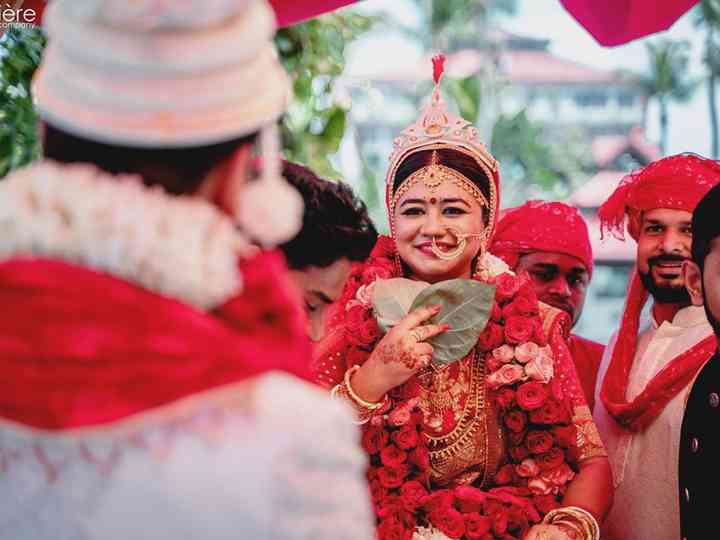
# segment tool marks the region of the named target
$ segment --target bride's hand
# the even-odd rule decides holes
[[[445,324],[423,324],[440,311],[440,305],[415,310],[406,316],[382,338],[369,358],[355,374],[352,379],[351,384],[355,392],[363,399],[373,402],[380,401],[389,390],[404,383],[420,369],[427,366],[432,359],[433,347],[425,341],[447,330],[449,326]]]

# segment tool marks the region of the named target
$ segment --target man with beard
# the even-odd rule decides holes
[[[599,372],[596,396],[595,419],[609,453],[614,475],[615,503],[606,522],[603,537],[608,540],[676,540],[679,528],[679,510],[677,496],[677,464],[683,408],[691,380],[715,350],[715,339],[702,307],[692,305],[684,284],[682,264],[691,258],[692,213],[699,201],[720,179],[720,163],[696,155],[682,154],[661,159],[627,176],[599,210],[602,228],[622,238],[626,222],[628,232],[637,242],[637,259],[619,329],[606,349]],[[649,293],[653,298],[650,320],[641,326],[640,317]]]
[[[489,251],[502,259],[517,273],[528,272],[540,301],[567,312],[575,325],[581,316],[593,269],[593,258],[587,225],[577,209],[564,203],[533,200],[505,212],[498,223],[494,239]],[[604,346],[571,333],[568,343],[590,410],[594,408],[594,391],[599,364],[604,350]]]
[[[716,350],[715,355],[704,365],[692,386],[688,399],[683,420],[680,443],[679,476],[679,489],[681,537],[688,539],[707,537],[707,531],[712,530],[717,526],[712,510],[715,505],[718,477],[716,461],[720,451],[720,444],[715,432],[720,411],[720,353]],[[692,261],[685,261],[683,268],[686,285],[694,306],[704,306],[705,313],[717,339],[720,335],[720,220],[717,215],[720,205],[720,186],[716,186],[700,202],[693,215]]]

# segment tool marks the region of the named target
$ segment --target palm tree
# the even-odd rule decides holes
[[[695,82],[689,79],[686,73],[689,60],[689,43],[685,41],[662,40],[655,42],[647,42],[647,49],[650,66],[649,73],[641,80],[647,97],[657,99],[660,111],[660,149],[664,155],[667,150],[667,138],[669,117],[668,112],[668,105],[670,101],[683,102],[689,100],[696,86]]]
[[[720,44],[718,40],[720,36],[720,0],[701,0],[697,13],[696,25],[705,29],[705,47],[703,59],[708,71],[708,76],[706,81],[710,120],[711,124],[711,151],[712,157],[717,158],[720,154],[720,128],[718,124],[718,114],[716,100],[716,84],[720,71]]]

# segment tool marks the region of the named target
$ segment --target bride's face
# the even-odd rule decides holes
[[[464,250],[456,257],[450,260],[445,260],[437,256],[432,249],[433,238],[441,251],[452,252],[458,247],[459,239],[452,232],[479,234],[483,232],[483,209],[477,201],[463,189],[449,180],[445,180],[442,184],[431,191],[423,182],[417,182],[398,201],[394,209],[395,231],[395,239],[398,253],[415,278],[432,283],[450,279],[471,277],[472,261],[480,251],[481,243],[479,237],[468,237]]]

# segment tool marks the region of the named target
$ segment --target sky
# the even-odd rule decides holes
[[[675,23],[668,31],[615,48],[602,47],[565,11],[558,0],[518,0],[518,12],[515,16],[498,19],[499,26],[514,33],[551,40],[551,50],[555,55],[595,67],[607,69],[623,69],[643,73],[647,68],[646,40],[665,37],[675,40],[688,40],[691,45],[690,75],[699,80],[703,75],[702,56],[702,33],[693,26],[693,13],[688,13]],[[710,149],[708,110],[705,86],[701,83],[690,102],[685,104],[672,104],[669,110],[670,122],[668,153],[690,151],[707,155]],[[360,73],[380,59],[391,67],[420,57],[421,51],[401,37],[384,34],[363,40],[350,48],[348,56],[348,73]],[[407,0],[369,0],[355,4],[363,11],[374,13],[391,11],[399,18],[411,24],[418,19],[413,7]],[[648,138],[657,142],[659,136],[659,124],[656,104],[650,103],[647,131]]]

